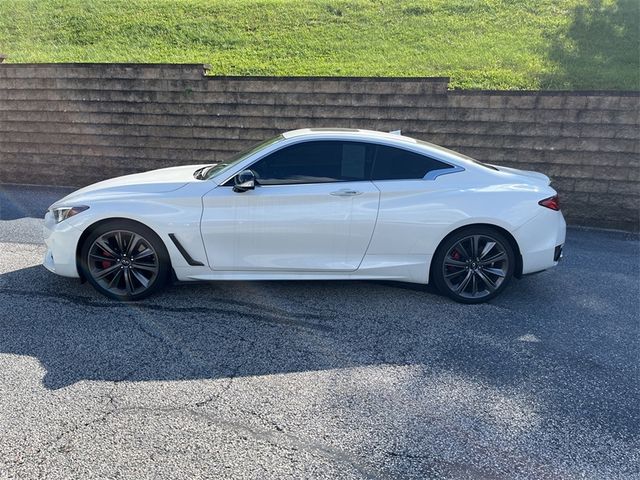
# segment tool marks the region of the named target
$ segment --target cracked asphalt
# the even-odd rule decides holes
[[[426,287],[380,282],[230,282],[170,286],[163,294],[135,304],[118,304],[99,295],[87,284],[49,274],[40,264],[44,252],[40,218],[49,204],[66,193],[64,189],[0,186],[0,479],[183,478],[366,478],[597,479],[640,478],[640,246],[637,235],[570,228],[563,261],[557,269],[521,279],[488,305],[457,305]]]

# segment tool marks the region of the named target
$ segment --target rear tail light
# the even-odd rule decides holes
[[[560,210],[560,206],[558,194],[554,196],[550,197],[539,201],[538,204],[545,207],[553,210],[558,211]]]

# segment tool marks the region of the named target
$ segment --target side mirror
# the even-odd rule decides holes
[[[234,184],[233,190],[240,193],[249,190],[253,190],[255,187],[255,175],[253,171],[249,170],[244,170],[236,175],[234,179],[235,186]]]

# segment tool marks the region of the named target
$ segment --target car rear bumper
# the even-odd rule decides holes
[[[543,208],[544,209],[535,217],[516,230],[514,234],[519,246],[522,257],[522,275],[542,271],[557,265],[562,257],[566,234],[566,223],[561,212]]]

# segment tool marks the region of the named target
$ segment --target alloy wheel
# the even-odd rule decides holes
[[[104,289],[118,296],[133,296],[145,292],[155,281],[159,273],[159,261],[157,253],[151,243],[138,233],[125,230],[114,230],[105,233],[95,239],[88,250],[87,263],[90,275]]]
[[[454,293],[464,298],[477,300],[492,294],[499,288],[506,278],[509,271],[509,257],[503,244],[498,240],[488,235],[477,234],[464,237],[454,244],[446,253],[443,264],[443,275],[446,286]]]

